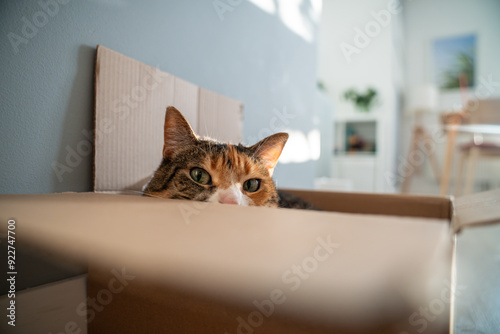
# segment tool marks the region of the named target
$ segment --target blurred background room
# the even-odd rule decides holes
[[[500,187],[500,148],[499,144],[500,100],[500,0],[199,0],[193,1],[133,0],[51,0],[37,1],[20,0],[0,2],[1,55],[0,172],[0,194],[33,194],[92,191],[92,149],[93,138],[94,104],[94,65],[98,44],[205,88],[243,102],[243,142],[253,144],[272,133],[286,131],[290,137],[274,173],[278,187],[338,191],[443,195],[477,192]],[[36,260],[26,259],[19,270],[29,273],[17,282],[19,290],[74,275],[78,269],[69,273]]]
[[[243,136],[245,144],[252,144],[273,132],[286,131],[291,135],[274,175],[279,187],[347,191],[434,194],[457,194],[491,189],[499,186],[498,127],[446,130],[452,120],[462,125],[477,122],[498,123],[498,103],[493,99],[500,98],[500,65],[496,59],[500,50],[499,23],[500,2],[496,0],[421,0],[417,1],[375,0],[293,0],[203,1],[156,1],[94,0],[33,3],[29,1],[3,2],[0,8],[3,41],[0,45],[3,79],[0,84],[2,97],[0,193],[42,193],[91,190],[92,161],[90,152],[72,157],[79,143],[92,140],[94,58],[96,45],[101,44],[199,85],[244,102]],[[458,113],[456,118],[443,118],[444,113]],[[493,100],[483,105],[482,100]]]
[[[498,137],[498,126],[480,126],[475,129],[460,129],[453,133],[446,128],[454,114],[464,117],[454,118],[462,125],[476,122],[499,125],[500,119],[500,85],[500,65],[494,56],[500,51],[499,22],[494,17],[500,13],[500,2],[496,1],[368,1],[358,0],[347,2],[325,0],[323,4],[318,47],[318,77],[323,93],[331,100],[334,117],[333,155],[327,172],[320,176],[328,177],[318,182],[322,186],[356,191],[395,192],[426,194],[460,194],[487,190],[499,187],[500,173]],[[377,93],[371,107],[363,108],[363,99],[371,88]],[[352,88],[360,103],[345,97]],[[320,164],[327,161],[320,158]],[[447,144],[449,138],[454,142]]]

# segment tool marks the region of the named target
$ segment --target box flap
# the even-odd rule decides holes
[[[327,211],[364,214],[394,215],[396,216],[417,217],[438,218],[451,220],[452,212],[452,203],[450,197],[444,196],[425,196],[393,194],[378,194],[362,193],[300,190],[288,189],[282,189],[282,190],[300,197],[311,203],[318,208]]]
[[[35,287],[16,292],[15,299],[11,299],[7,294],[0,297],[0,307],[3,309],[8,309],[11,300],[15,300],[16,311],[17,315],[14,327],[7,323],[8,319],[0,323],[0,333],[55,333],[54,329],[68,329],[68,322],[74,329],[73,333],[87,334],[86,329],[87,325],[85,317],[80,316],[75,312],[78,305],[87,299],[87,274]],[[19,275],[24,274],[19,271]]]
[[[459,231],[465,227],[496,223],[500,223],[500,189],[465,196],[456,198],[454,202],[454,212],[453,223],[452,225],[455,232]]]
[[[223,141],[240,142],[242,138],[242,103],[199,87],[175,76],[120,54],[102,46],[97,47],[95,82],[95,126],[94,191],[122,191],[126,190],[141,191],[143,186],[147,183],[161,161],[163,142],[163,127],[166,108],[172,105],[182,112],[197,134],[208,135]]]

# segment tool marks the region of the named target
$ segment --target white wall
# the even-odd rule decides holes
[[[500,0],[443,0],[439,1],[429,0],[405,0],[403,10],[405,41],[404,65],[405,75],[405,90],[408,94],[412,87],[433,82],[432,43],[435,39],[457,36],[474,33],[477,37],[476,62],[477,66],[476,77],[477,86],[470,93],[470,98],[476,98],[476,93],[483,96],[500,97],[500,63],[499,59],[500,51],[500,19]],[[459,90],[440,93],[439,104],[439,110],[450,110],[460,108],[461,100]],[[398,156],[406,157],[409,145],[411,131],[414,118],[404,115],[401,122],[403,146]],[[500,178],[500,168],[485,165],[483,171],[478,171],[477,175]],[[425,123],[431,133],[437,131],[440,127],[437,115],[426,116]],[[436,139],[438,157],[442,166],[442,158],[444,150],[444,138]],[[496,86],[486,90],[482,80],[490,81],[491,77]],[[431,172],[427,163],[425,169],[427,177],[432,178]]]
[[[397,37],[400,24],[401,9],[397,1],[381,0],[360,0],[346,1],[324,0],[321,24],[319,52],[318,76],[324,83],[328,94],[334,103],[336,115],[352,111],[353,107],[351,103],[344,100],[342,96],[345,91],[352,87],[363,90],[370,86],[376,88],[379,93],[381,104],[371,112],[382,112],[387,131],[377,144],[379,148],[383,148],[386,153],[380,162],[376,182],[379,191],[391,191],[392,187],[383,177],[384,173],[393,173],[397,142],[396,144],[396,118],[398,106],[398,85],[400,81],[399,61],[396,49]],[[372,22],[377,22],[376,17],[383,23],[379,23],[380,31],[372,30]],[[366,34],[366,30],[373,31],[372,37],[363,38],[359,30]]]
[[[341,50],[342,43],[347,43],[356,47],[357,28],[364,31],[368,23],[375,20],[371,13],[387,9],[388,0],[363,0],[345,1],[325,0],[323,4],[319,50],[318,76],[324,81],[328,93],[339,109],[346,108],[351,108],[351,103],[344,101],[340,95],[349,87],[358,87],[362,89],[368,86],[375,86],[382,95],[385,107],[392,103],[394,92],[394,75],[393,32],[395,17],[399,15],[391,15],[389,24],[381,29],[379,34],[374,37],[368,37],[369,41],[367,46],[358,48],[360,53],[354,53],[347,58]]]
[[[480,83],[480,77],[486,78],[492,75],[496,82],[500,82],[500,65],[498,58],[500,51],[500,22],[498,18],[500,14],[500,0],[443,0],[439,1],[427,0],[416,1],[408,0],[404,2],[404,26],[406,47],[405,54],[406,87],[409,88],[413,86],[433,81],[432,44],[435,39],[464,35],[473,33],[477,35],[477,69],[476,82]],[[441,93],[440,107],[444,109],[451,108],[461,102],[459,91]],[[500,86],[497,86],[492,95],[500,96]]]

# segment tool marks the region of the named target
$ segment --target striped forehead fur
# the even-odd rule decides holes
[[[239,144],[222,143],[209,138],[196,136],[183,116],[174,108],[168,107],[165,122],[165,140],[163,152],[164,156],[160,165],[144,191],[145,195],[157,197],[205,201],[212,200],[217,193],[226,189],[236,189],[244,198],[246,205],[278,207],[278,197],[275,185],[271,176],[277,159],[288,136],[284,134],[273,135],[253,146],[246,146]],[[209,174],[210,182],[201,184],[194,179],[191,173],[195,169],[200,169]],[[259,187],[255,190],[244,186],[249,181],[258,180]]]

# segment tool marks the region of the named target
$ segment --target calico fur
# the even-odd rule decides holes
[[[232,197],[233,204],[256,206],[278,207],[279,199],[272,177],[272,173],[275,166],[288,137],[287,133],[280,133],[273,135],[250,147],[225,143],[220,143],[211,139],[197,137],[181,113],[173,107],[169,107],[166,112],[164,136],[163,160],[144,191],[144,195],[166,198],[224,202],[225,197]],[[195,168],[201,168],[210,175],[211,181],[208,185],[195,182],[189,173]],[[248,192],[243,189],[243,184],[250,179],[259,179],[259,189],[254,192]],[[217,190],[227,192],[214,199]]]
[[[221,143],[208,138],[200,138],[195,134],[187,121],[178,110],[173,107],[168,107],[165,115],[163,158],[160,165],[144,190],[144,195],[163,198],[182,199],[254,206],[313,209],[310,204],[292,195],[277,191],[275,184],[272,178],[273,171],[288,137],[287,133],[277,133],[262,140],[253,146],[235,145],[227,143]],[[249,183],[259,183],[258,189],[249,188]],[[201,172],[205,177],[197,180]]]

